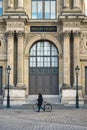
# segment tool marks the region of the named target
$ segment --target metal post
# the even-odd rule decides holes
[[[76,74],[76,108],[79,108],[79,103],[78,90],[78,74]]]
[[[9,89],[9,72],[8,74],[8,88],[7,101],[7,108],[10,108],[10,102]]]
[[[76,108],[79,108],[79,102],[78,89],[78,74],[80,69],[77,65],[75,69],[76,73]]]
[[[8,79],[8,88],[6,89],[8,89],[7,93],[8,91],[7,96],[7,108],[10,108],[10,102],[9,89],[9,79],[10,71],[11,69],[9,65],[6,69],[7,69]]]

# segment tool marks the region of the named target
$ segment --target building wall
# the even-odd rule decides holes
[[[25,0],[23,1],[21,0],[14,4],[15,1],[9,1],[3,0],[3,16],[1,17],[0,24],[0,39],[2,44],[0,47],[0,64],[3,68],[3,85],[4,87],[7,83],[6,74],[6,69],[7,65],[11,65],[10,81],[10,85],[17,88],[21,88],[25,91],[27,96],[29,93],[29,51],[32,45],[37,41],[43,39],[48,40],[55,44],[58,49],[59,53],[58,58],[59,56],[59,84],[60,94],[61,92],[61,88],[64,83],[65,87],[69,86],[70,88],[75,86],[76,82],[75,76],[75,68],[77,64],[80,68],[79,75],[79,85],[82,86],[82,95],[85,95],[85,66],[87,66],[87,30],[87,19],[84,14],[84,0],[74,0],[73,3],[73,7],[69,0],[62,1],[64,0],[57,0],[56,5],[57,3],[57,18],[53,20],[52,19],[44,20],[46,19],[38,20],[33,20],[31,17],[32,10],[31,3],[32,5],[31,0]],[[57,32],[31,32],[30,29],[31,26],[57,26]],[[72,38],[73,42],[71,42],[71,35],[73,35]],[[15,36],[16,41],[15,43],[14,38]],[[73,59],[74,60],[69,59],[72,57]],[[72,50],[69,50],[73,48],[73,52]],[[72,79],[74,81],[71,83]],[[17,49],[17,52],[14,51]],[[73,65],[72,66],[72,62],[73,60]],[[71,48],[71,44],[73,44],[72,46]],[[17,44],[17,46],[14,45]]]

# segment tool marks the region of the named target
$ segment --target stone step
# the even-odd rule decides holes
[[[61,101],[61,96],[59,95],[43,95],[44,102],[45,101],[46,101],[50,103],[51,104],[59,104]],[[37,102],[38,95],[29,95],[26,99],[26,103],[29,104],[33,104]]]

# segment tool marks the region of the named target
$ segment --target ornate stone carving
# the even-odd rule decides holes
[[[23,30],[24,30],[24,23],[22,22],[8,22],[7,25],[7,30],[20,30],[18,29]]]
[[[20,37],[24,37],[25,36],[25,32],[20,30],[21,31],[17,31],[17,36]]]
[[[70,37],[70,34],[71,32],[67,30],[64,32],[63,31],[63,36],[66,37]]]
[[[0,54],[6,54],[6,44],[4,44],[4,35],[2,36],[0,36]]]
[[[80,54],[87,54],[87,33],[83,33],[81,36],[80,47]]]
[[[71,27],[69,28],[76,27],[80,27],[80,22],[64,22],[63,25],[65,27]]]
[[[74,37],[80,37],[81,34],[80,31],[76,30],[77,31],[74,31],[73,35],[74,33]]]
[[[7,39],[9,37],[13,37],[14,35],[14,31],[10,31],[6,32]]]

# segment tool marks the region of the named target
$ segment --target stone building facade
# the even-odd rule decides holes
[[[79,90],[79,102],[82,104],[86,103],[87,93],[87,18],[85,14],[85,4],[84,0],[17,0],[1,0],[2,4],[3,12],[0,18],[0,92],[1,96],[4,92],[4,98],[3,103],[6,105],[8,76],[6,70],[6,68],[9,64],[11,68],[9,81],[10,83],[10,98],[11,104],[22,104],[26,103],[31,99],[35,97],[39,93],[37,92],[42,92],[42,94],[50,99],[54,98],[58,99],[61,94],[61,102],[69,104],[75,104],[76,87],[76,80],[75,67],[78,65],[80,69],[78,77]]]

